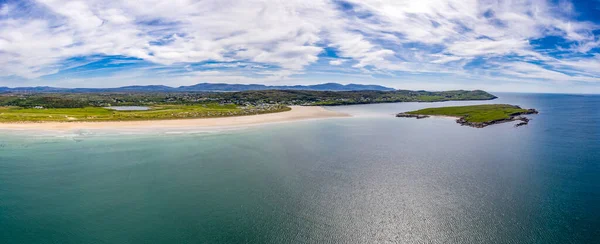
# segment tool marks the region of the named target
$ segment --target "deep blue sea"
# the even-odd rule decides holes
[[[499,93],[495,101],[378,104],[335,107],[329,109],[350,113],[354,117],[295,122],[212,132],[173,131],[126,134],[87,131],[62,134],[43,134],[0,130],[0,244],[57,243],[437,243],[600,243],[600,95],[521,94]],[[507,103],[540,110],[528,125],[516,128],[511,124],[501,124],[479,129],[461,126],[449,118],[432,118],[420,120],[395,118],[394,113],[426,107],[482,103]]]

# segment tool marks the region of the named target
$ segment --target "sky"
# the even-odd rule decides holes
[[[376,84],[402,89],[446,90],[455,89],[482,89],[490,91],[567,93],[600,93],[600,0],[516,0],[512,1],[492,0],[262,0],[95,0],[70,1],[62,0],[0,0],[0,86],[113,87],[132,85],[156,85],[181,86],[204,82],[278,85],[327,83],[325,82]]]

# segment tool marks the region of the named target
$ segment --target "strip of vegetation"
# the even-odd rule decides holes
[[[486,105],[458,106],[449,107],[429,108],[397,114],[396,117],[407,117],[421,119],[431,116],[447,116],[458,117],[457,123],[464,125],[478,128],[482,128],[494,124],[520,120],[521,122],[515,125],[520,126],[525,125],[530,121],[521,115],[536,114],[539,112],[534,109],[524,109],[518,106],[505,104],[488,104]]]
[[[152,106],[150,110],[140,111],[119,111],[98,107],[70,108],[40,108],[0,107],[0,122],[8,123],[15,122],[55,122],[112,121],[156,120],[198,118],[205,118],[235,116],[250,115],[288,111],[291,109],[287,106],[281,105],[245,106],[240,106],[232,104],[222,105],[224,104],[210,103],[211,104],[188,105],[160,105]]]
[[[486,92],[478,90],[472,91],[463,91],[465,90],[436,92],[399,90],[393,91],[306,91],[284,90],[262,90],[258,91],[228,92],[199,92],[179,93],[157,92],[111,93],[8,93],[0,94],[0,106],[13,106],[25,108],[43,107],[48,108],[74,108],[120,106],[150,106],[170,104],[185,105],[194,105],[211,103],[226,104],[233,104],[241,106],[258,106],[268,104],[323,106],[379,103],[402,102],[430,102],[472,100],[488,100],[497,98]]]

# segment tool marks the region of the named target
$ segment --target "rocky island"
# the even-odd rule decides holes
[[[462,125],[478,128],[482,128],[490,125],[515,121],[521,121],[514,126],[516,127],[527,125],[530,119],[523,115],[538,114],[539,112],[534,109],[524,109],[516,105],[500,104],[486,104],[484,105],[461,106],[430,108],[396,114],[397,117],[423,119],[432,116],[442,116],[457,117],[456,122]]]

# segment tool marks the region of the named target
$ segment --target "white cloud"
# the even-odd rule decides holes
[[[330,59],[329,64],[335,66],[341,65],[346,61],[342,59],[333,59],[335,60],[331,60]]]
[[[438,64],[445,64],[449,62],[452,62],[462,60],[465,58],[461,57],[447,55],[443,55],[433,54],[432,57],[438,57],[438,59],[431,61],[431,63]]]
[[[483,56],[500,56],[509,54],[514,53],[518,53],[523,50],[527,48],[529,44],[527,41],[523,40],[508,39],[496,41],[492,40],[483,39],[479,40],[460,41],[455,42],[448,47],[447,52],[453,55],[466,57]]]
[[[594,77],[600,80],[600,55],[593,56],[595,57],[579,58],[566,59],[558,60],[558,59],[548,63],[553,66],[559,70],[564,70],[568,72],[578,73],[581,76]]]
[[[0,64],[15,63],[11,69],[4,70],[6,74],[13,74],[26,77],[35,77],[48,73],[31,71],[54,65],[67,58],[94,54],[130,56],[147,60],[158,64],[191,63],[209,60],[220,61],[246,60],[277,65],[285,69],[298,70],[317,60],[322,48],[315,44],[321,40],[320,34],[330,3],[316,1],[309,3],[298,1],[289,1],[271,5],[268,1],[137,1],[86,1],[40,0],[39,5],[46,7],[55,18],[42,18],[23,16],[12,16],[16,19],[0,20],[2,43],[0,49],[4,54],[0,58]],[[36,47],[37,53],[25,50],[29,47]],[[38,59],[34,64],[30,59]],[[23,29],[23,25],[32,27]]]
[[[499,0],[348,0],[348,5],[341,7],[339,1],[321,0],[308,1],[298,0],[279,1],[269,0],[207,0],[203,1],[181,0],[176,1],[150,0],[131,1],[125,0],[106,1],[98,0],[38,0],[24,6],[32,9],[23,10],[7,4],[0,6],[0,76],[16,76],[33,79],[84,63],[69,59],[93,55],[116,55],[141,59],[160,65],[184,65],[208,61],[225,62],[220,68],[238,63],[248,63],[269,68],[247,74],[239,73],[231,77],[258,75],[264,79],[286,79],[293,75],[311,73],[305,69],[319,60],[325,48],[332,48],[340,58],[328,61],[330,66],[351,68],[341,64],[348,62],[358,72],[392,75],[396,72],[452,74],[468,76],[500,71],[503,75],[527,79],[597,82],[598,73],[594,68],[600,64],[599,58],[553,57],[543,51],[536,50],[530,41],[548,36],[559,36],[575,44],[568,50],[573,54],[584,54],[600,46],[600,40],[592,31],[600,28],[597,23],[573,20],[575,8],[568,2],[562,1],[557,5],[544,0],[505,1]],[[486,66],[471,68],[464,66],[476,58],[483,58]],[[193,72],[188,65],[183,71]],[[501,61],[508,56],[512,59],[507,61]]]
[[[357,18],[351,26],[359,26],[373,37],[398,43],[411,43],[436,44],[444,47],[442,51],[447,58],[438,60],[439,54],[435,53],[424,59],[415,58],[410,62],[421,62],[425,61],[441,64],[464,57],[517,55],[530,60],[549,60],[546,56],[533,50],[529,41],[549,35],[558,35],[568,40],[579,42],[580,50],[587,51],[598,45],[590,31],[599,27],[594,23],[574,21],[560,17],[562,12],[571,11],[563,6],[554,6],[544,1],[486,1],[462,0],[438,1],[434,0],[412,1],[401,1],[357,0],[352,2],[357,6],[358,12],[374,13],[371,17],[365,19]],[[429,47],[425,46],[417,49],[401,49],[405,57],[411,57],[405,53],[420,52]]]

